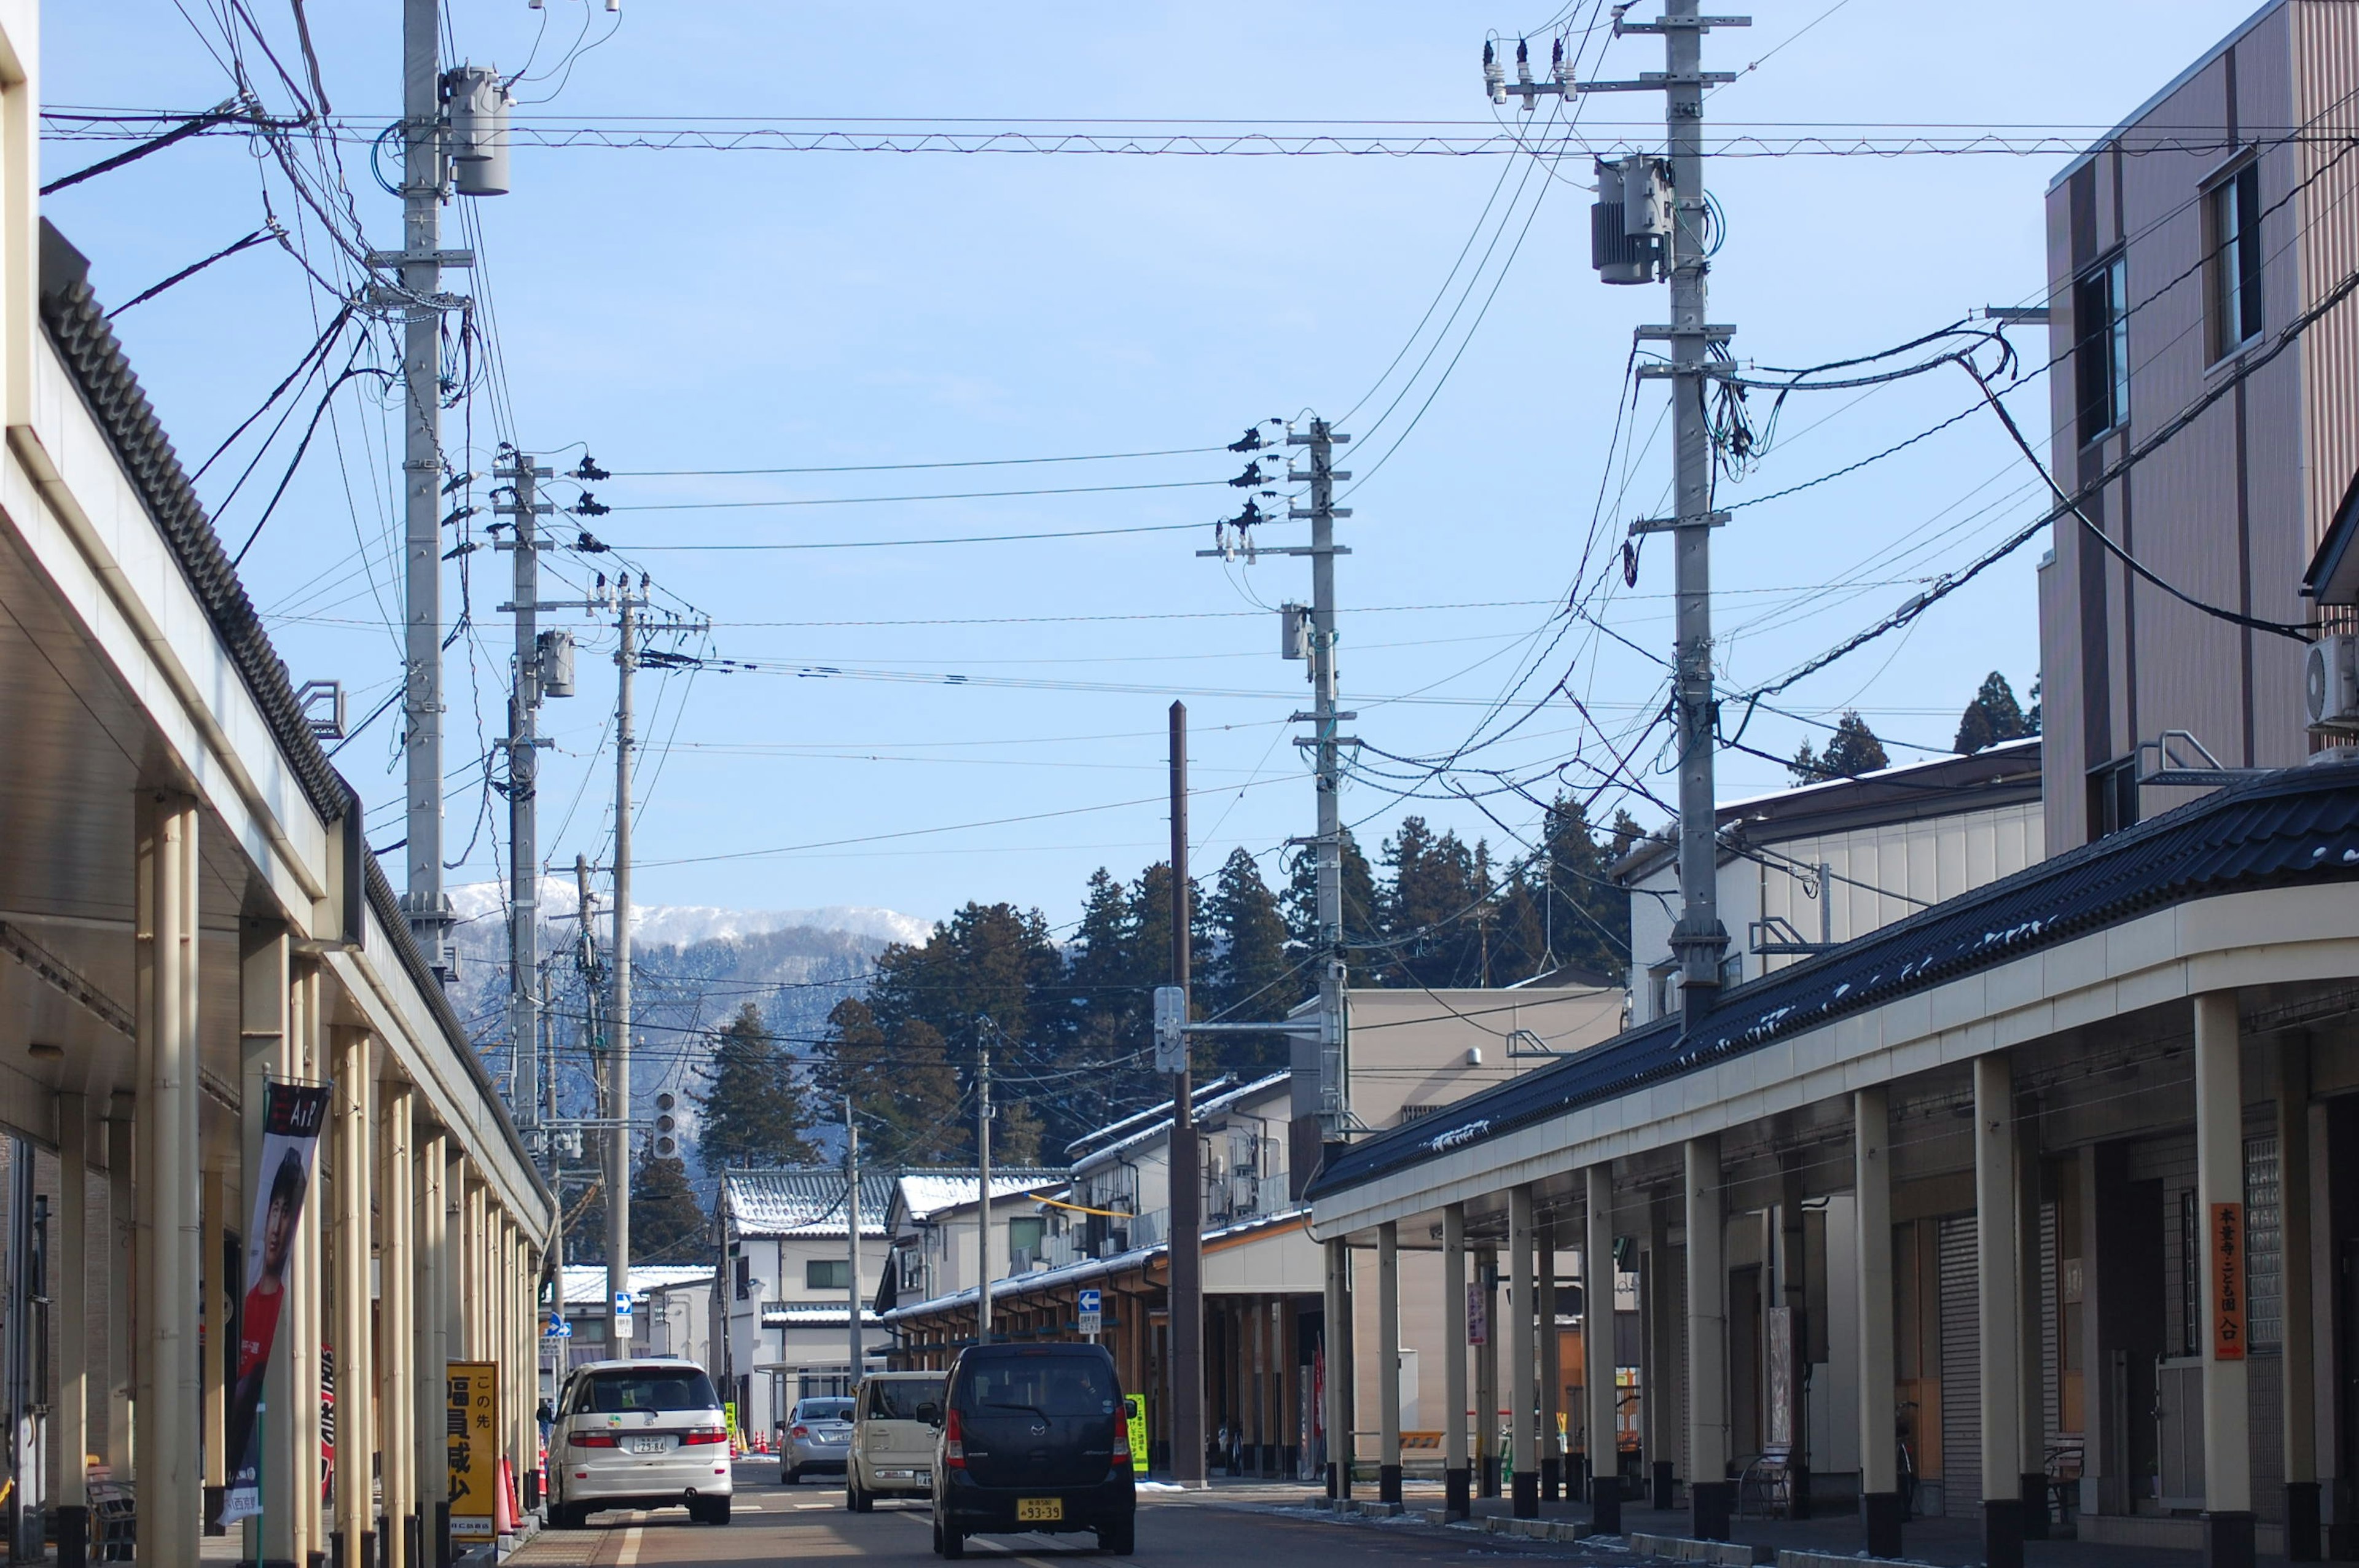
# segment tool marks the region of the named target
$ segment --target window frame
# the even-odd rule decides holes
[[[843,1259],[807,1258],[805,1261],[805,1290],[810,1291],[844,1291],[851,1288],[849,1260]],[[816,1278],[822,1271],[830,1277],[823,1281]]]
[[[2234,359],[2265,335],[2267,316],[2266,260],[2262,246],[2258,154],[2247,148],[2206,179],[2201,186],[2206,330],[2212,367]]]
[[[2074,277],[2072,290],[2075,422],[2079,446],[2087,447],[2125,427],[2130,414],[2126,248],[2118,246]],[[2093,348],[2102,348],[2103,357],[2096,374],[2086,357]],[[2103,421],[2093,423],[2093,412],[2102,398]],[[2089,305],[2093,290],[2103,308],[2093,312]],[[2091,314],[2102,317],[2102,325],[2092,330]]]

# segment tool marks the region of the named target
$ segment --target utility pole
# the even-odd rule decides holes
[[[1285,445],[1309,449],[1309,470],[1287,469],[1285,481],[1309,484],[1308,505],[1288,503],[1288,519],[1311,523],[1311,540],[1308,546],[1265,546],[1254,543],[1248,530],[1264,516],[1250,500],[1241,516],[1224,521],[1220,547],[1197,554],[1227,558],[1234,553],[1224,537],[1227,526],[1237,526],[1247,558],[1263,554],[1310,557],[1312,564],[1312,603],[1282,605],[1282,655],[1306,661],[1314,700],[1310,711],[1292,714],[1290,722],[1310,722],[1313,731],[1293,742],[1313,751],[1318,827],[1313,836],[1289,841],[1310,849],[1314,854],[1319,989],[1315,1034],[1316,1098],[1310,1104],[1296,1101],[1296,1123],[1314,1117],[1318,1142],[1327,1146],[1343,1141],[1353,1130],[1348,1068],[1345,992],[1348,973],[1343,935],[1340,797],[1342,751],[1359,742],[1340,733],[1338,726],[1357,717],[1339,708],[1334,559],[1352,551],[1334,543],[1333,524],[1353,512],[1334,505],[1334,483],[1353,477],[1333,466],[1334,449],[1352,439],[1314,416],[1304,432],[1288,428]],[[1289,1163],[1298,1183],[1308,1180],[1317,1162],[1299,1150]],[[1229,449],[1255,453],[1266,445],[1256,425]],[[1252,467],[1231,483],[1245,487],[1256,471]],[[1304,1077],[1310,1062],[1297,1060],[1295,1067]]]
[[[514,670],[507,737],[511,850],[509,916],[511,989],[507,1026],[516,1076],[512,1100],[521,1123],[530,1129],[539,1121],[538,895],[539,885],[537,838],[538,713],[545,688],[538,625],[538,516],[552,509],[537,496],[537,481],[551,476],[549,469],[536,467],[529,455],[518,452],[508,468],[495,470],[495,476],[514,488],[511,503],[495,507],[496,514],[513,519],[512,537],[497,546],[512,552],[512,611],[515,617]],[[570,691],[570,675],[559,693]]]
[[[1170,1353],[1174,1480],[1183,1487],[1206,1485],[1201,1245],[1201,1186],[1198,1144],[1192,1112],[1192,1071],[1188,1053],[1182,1050],[1172,1076],[1172,1117],[1169,1157]],[[1171,985],[1179,989],[1179,1016],[1186,1019],[1190,976],[1190,910],[1187,781],[1187,714],[1184,703],[1174,701],[1169,708],[1169,755]]]
[[[1665,39],[1667,70],[1633,81],[1573,81],[1560,40],[1556,70],[1546,82],[1532,80],[1526,45],[1517,45],[1517,81],[1510,85],[1491,46],[1484,50],[1485,86],[1496,104],[1516,94],[1528,114],[1538,95],[1660,91],[1666,94],[1667,159],[1640,155],[1598,167],[1600,198],[1593,217],[1593,263],[1608,282],[1639,284],[1668,274],[1671,297],[1670,322],[1637,328],[1636,338],[1670,342],[1670,363],[1639,366],[1641,378],[1670,380],[1674,425],[1675,511],[1670,517],[1633,521],[1631,535],[1669,531],[1675,540],[1676,636],[1673,682],[1679,761],[1679,861],[1682,910],[1669,941],[1680,967],[1682,1007],[1693,1020],[1713,1005],[1728,937],[1717,914],[1714,708],[1708,535],[1729,515],[1712,508],[1713,458],[1707,407],[1712,353],[1735,329],[1708,321],[1707,200],[1702,175],[1701,112],[1705,88],[1732,81],[1735,74],[1701,70],[1701,35],[1713,27],[1748,27],[1750,17],[1699,15],[1698,0],[1665,0],[1659,20],[1636,23],[1615,12],[1614,35],[1658,34]]]
[[[613,1038],[608,1054],[609,1117],[613,1119],[606,1143],[608,1258],[607,1267],[613,1340],[621,1355],[628,1323],[619,1304],[628,1301],[629,1225],[628,1202],[631,1100],[632,946],[632,765],[635,749],[633,691],[637,661],[637,611],[646,605],[644,575],[636,599],[625,573],[616,594],[618,629],[613,936]]]
[[[992,1328],[990,1289],[992,1279],[991,1254],[991,1193],[990,1126],[993,1115],[990,1087],[990,1031],[995,1027],[987,1017],[979,1020],[978,1033],[979,1051],[977,1127],[978,1171],[978,1276],[975,1344],[990,1344]]]
[[[861,1379],[864,1362],[864,1342],[862,1320],[861,1251],[861,1209],[859,1145],[852,1097],[847,1093],[844,1101],[844,1119],[847,1140],[848,1286],[850,1368],[846,1393],[854,1392]]]
[[[405,299],[405,695],[408,878],[404,903],[412,935],[435,971],[449,983],[451,909],[443,889],[440,487],[442,461],[440,436],[440,266],[439,217],[445,177],[437,30],[441,11],[438,0],[404,0],[404,247],[397,259]]]

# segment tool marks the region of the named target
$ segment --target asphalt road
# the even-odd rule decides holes
[[[507,1561],[516,1568],[637,1568],[641,1565],[736,1564],[804,1559],[856,1559],[893,1568],[935,1568],[928,1510],[922,1502],[882,1502],[867,1516],[845,1510],[840,1484],[814,1479],[792,1487],[777,1486],[773,1465],[748,1460],[738,1466],[733,1520],[725,1527],[697,1526],[679,1509],[595,1515],[588,1530],[546,1533]],[[1527,1547],[1492,1537],[1473,1543],[1434,1531],[1329,1520],[1287,1511],[1286,1504],[1308,1501],[1308,1489],[1253,1487],[1184,1495],[1158,1491],[1140,1494],[1136,1563],[1230,1568],[1279,1561],[1290,1568],[1343,1568],[1367,1563],[1472,1566],[1472,1560],[1534,1556],[1562,1563],[1578,1554],[1563,1547]],[[969,1561],[1057,1568],[1094,1559],[1110,1566],[1124,1561],[1097,1552],[1093,1535],[1015,1534],[971,1538]]]

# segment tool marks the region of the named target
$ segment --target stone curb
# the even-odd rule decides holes
[[[1768,1550],[1741,1543],[1719,1542],[1636,1532],[1629,1537],[1630,1551],[1636,1556],[1663,1560],[1727,1565],[1731,1568],[1755,1568],[1756,1564],[1772,1562]],[[1855,1565],[1856,1559],[1843,1559],[1844,1563]]]

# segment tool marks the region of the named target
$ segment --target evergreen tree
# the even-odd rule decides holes
[[[1294,977],[1287,953],[1287,925],[1277,899],[1265,882],[1254,855],[1240,847],[1233,850],[1220,871],[1205,910],[1218,946],[1202,985],[1196,989],[1203,1011],[1211,1015],[1235,1013],[1235,1021],[1279,1017],[1316,986],[1316,976]],[[1287,1037],[1276,1034],[1266,1036],[1208,1036],[1206,1054],[1222,1068],[1262,1071],[1284,1065],[1289,1059]]]
[[[1436,837],[1421,816],[1410,816],[1385,845],[1386,863],[1392,875],[1381,903],[1389,959],[1407,982],[1436,987],[1480,984],[1484,967],[1486,906],[1492,892],[1485,849],[1469,849],[1449,829]]]
[[[1360,986],[1397,983],[1397,977],[1372,973],[1362,951],[1378,939],[1381,902],[1373,870],[1348,828],[1343,830],[1340,858],[1343,925],[1350,985]],[[1290,961],[1303,960],[1314,952],[1318,943],[1316,853],[1308,848],[1295,858],[1283,906],[1288,928]]]
[[[1544,817],[1542,850],[1520,866],[1501,895],[1494,980],[1525,979],[1551,969],[1569,968],[1611,979],[1622,976],[1629,964],[1628,894],[1610,879],[1612,866],[1641,835],[1636,824],[1624,813],[1603,843],[1589,826],[1584,805],[1576,797],[1560,794]]]
[[[644,1156],[632,1178],[629,1204],[632,1256],[635,1263],[694,1264],[712,1260],[711,1224],[680,1158]]]
[[[2043,677],[2036,674],[2030,688],[2031,704],[2026,716],[2028,735],[2037,736],[2043,734],[2043,709],[2042,692]]]
[[[1963,711],[1953,747],[1958,753],[1970,755],[1996,743],[2037,734],[2037,727],[2021,709],[2008,682],[2000,672],[1993,671],[1985,677],[1975,697]]]
[[[1855,709],[1844,712],[1823,752],[1814,755],[1807,739],[1788,765],[1796,786],[1839,779],[1853,778],[1890,766],[1885,749]]]
[[[691,1095],[704,1110],[699,1149],[707,1169],[802,1163],[813,1158],[812,1147],[801,1135],[811,1120],[800,1087],[794,1078],[797,1063],[767,1028],[757,1005],[749,1001],[720,1033],[711,1065],[707,1069],[710,1092]]]
[[[963,1157],[972,1141],[960,1108],[960,1088],[938,1033],[921,1020],[905,1024],[897,1040],[889,1043],[865,1001],[848,997],[830,1011],[827,1043],[820,1052],[814,1076],[821,1092],[839,1104],[848,1096],[859,1110],[866,1155],[879,1168],[951,1162]]]

